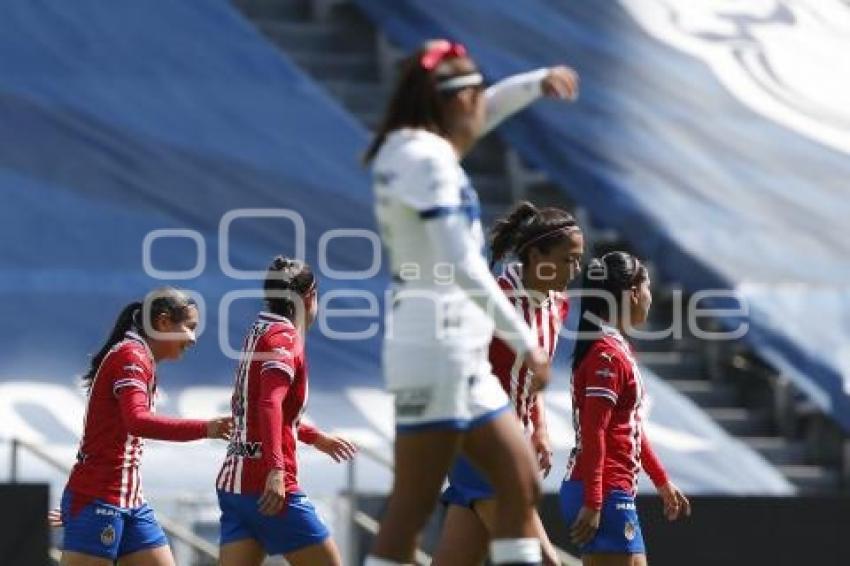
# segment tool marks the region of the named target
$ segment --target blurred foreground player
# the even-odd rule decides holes
[[[91,368],[82,380],[89,391],[83,435],[75,464],[62,497],[61,522],[64,526],[61,564],[65,566],[111,566],[118,558],[123,566],[174,566],[174,561],[165,534],[143,496],[139,468],[145,439],[187,441],[209,438],[229,439],[233,421],[226,417],[207,421],[167,418],[154,415],[157,388],[156,365],[161,360],[177,360],[194,342],[199,313],[190,297],[172,287],[152,291],[143,302],[132,302],[122,310],[106,343],[92,360]]]
[[[571,540],[580,547],[584,566],[641,566],[646,564],[646,552],[635,503],[638,474],[643,467],[663,498],[665,516],[671,520],[690,513],[689,501],[670,480],[652,449],[643,425],[642,412],[645,390],[633,349],[623,336],[631,329],[646,322],[651,302],[650,283],[646,267],[636,258],[624,252],[612,252],[590,262],[584,273],[579,329],[574,356],[572,393],[576,441],[560,493],[562,511],[570,530]]]
[[[345,439],[327,434],[301,421],[308,399],[308,372],[304,346],[305,334],[317,315],[317,289],[313,271],[303,262],[278,256],[270,265],[264,286],[267,311],[260,313],[246,335],[236,375],[231,405],[235,422],[235,431],[217,481],[218,498],[221,511],[220,566],[260,566],[267,555],[283,555],[292,566],[339,566],[341,562],[338,549],[309,499],[298,486],[296,450],[296,439],[312,445],[338,462],[352,458],[357,448]]]
[[[410,564],[419,532],[436,503],[444,477],[459,450],[463,452],[494,486],[497,511],[490,554],[495,564],[540,564],[541,553],[534,523],[534,505],[540,493],[536,462],[510,408],[509,400],[490,371],[487,354],[494,328],[533,373],[532,392],[545,387],[549,377],[549,356],[496,284],[481,253],[484,242],[477,195],[458,161],[483,133],[544,94],[569,100],[577,94],[577,76],[562,66],[513,76],[485,90],[482,76],[462,45],[444,40],[430,41],[405,60],[381,125],[365,156],[372,163],[377,216],[396,286],[383,349],[384,374],[388,389],[395,395],[396,425],[394,485],[367,565]]]

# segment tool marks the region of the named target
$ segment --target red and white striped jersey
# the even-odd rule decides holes
[[[286,493],[298,492],[297,475],[296,442],[299,430],[299,423],[308,399],[308,375],[303,340],[299,332],[287,318],[263,311],[250,329],[244,341],[241,360],[237,368],[231,404],[235,429],[217,480],[217,489],[231,493],[258,494],[263,492],[267,475],[273,466],[272,457],[276,454],[281,459],[285,478]],[[263,405],[269,402],[264,392],[270,384],[285,385],[281,403],[282,417],[280,430],[264,431],[261,426]],[[277,449],[264,445],[263,437],[280,443]]]
[[[603,326],[603,336],[595,341],[574,373],[572,385],[573,419],[576,432],[576,445],[570,456],[567,475],[570,479],[585,481],[586,498],[595,500],[594,505],[601,504],[601,499],[612,490],[622,490],[635,495],[642,459],[642,446],[649,446],[644,442],[641,409],[645,393],[643,381],[631,346],[614,327]],[[611,413],[603,430],[589,430],[588,423],[595,422],[588,406],[591,399],[602,399],[606,404],[595,405]],[[587,442],[582,436],[593,434],[605,444],[597,450],[594,443]]]
[[[153,355],[144,339],[134,332],[127,332],[125,338],[110,349],[100,365],[92,382],[86,409],[83,435],[80,444],[76,463],[71,472],[67,487],[76,494],[100,499],[109,504],[125,508],[135,508],[144,503],[139,469],[144,445],[144,439],[129,433],[121,412],[119,397],[125,390],[136,389],[144,391],[147,395],[149,412],[155,409],[156,388],[155,363]]]
[[[498,277],[498,284],[537,338],[539,346],[548,352],[550,359],[554,356],[560,331],[567,317],[569,305],[566,293],[553,291],[542,301],[535,301],[524,287],[522,281],[522,265],[518,263],[505,265],[502,275]],[[522,359],[500,338],[494,337],[490,345],[489,358],[492,368],[515,407],[517,414],[525,429],[530,430],[531,417],[535,408],[536,394],[530,394],[531,376]]]

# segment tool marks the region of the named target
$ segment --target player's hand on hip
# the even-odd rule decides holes
[[[579,77],[575,70],[566,66],[556,66],[549,69],[547,76],[541,81],[541,88],[544,96],[572,102],[578,98],[579,92]]]
[[[663,510],[665,517],[672,522],[682,516],[690,516],[691,512],[690,502],[674,483],[670,482],[657,489],[662,500],[664,509]]]
[[[228,416],[226,417],[221,417],[207,421],[207,438],[214,439],[230,440],[233,430],[234,423],[232,417]]]
[[[532,434],[531,439],[532,445],[538,460],[539,466],[544,478],[548,476],[552,466],[552,460],[553,452],[548,434],[544,429],[538,429]]]
[[[542,390],[548,385],[550,378],[550,362],[549,357],[545,350],[539,347],[529,351],[525,355],[524,363],[532,375],[531,390],[532,393]]]
[[[258,508],[261,514],[268,515],[275,515],[282,511],[285,504],[286,496],[284,476],[284,472],[279,469],[272,469],[267,476],[264,491],[258,501]]]
[[[352,442],[340,436],[327,434],[320,432],[313,444],[315,448],[328,455],[337,463],[344,461],[351,460],[357,452],[357,446]]]
[[[599,527],[601,516],[600,510],[596,510],[583,505],[576,519],[570,527],[570,537],[573,543],[579,546],[586,544],[592,540],[596,533]]]

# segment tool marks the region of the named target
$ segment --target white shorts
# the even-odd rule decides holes
[[[438,429],[467,430],[485,422],[511,406],[509,400],[498,380],[492,373],[487,356],[488,348],[461,348],[434,342],[422,344],[385,341],[383,355],[385,379],[389,391],[395,395],[396,428],[398,433]]]

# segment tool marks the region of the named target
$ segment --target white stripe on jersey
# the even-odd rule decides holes
[[[248,404],[250,363],[252,358],[258,341],[265,332],[271,323],[258,321],[254,326],[246,342],[247,342],[242,354],[242,360],[240,366],[240,376],[242,379],[242,392],[241,396],[242,410],[240,440],[243,444],[247,443],[248,427],[248,415],[247,406]],[[230,491],[237,494],[241,494],[241,483],[244,464],[244,456],[236,455],[236,463],[230,484]]]
[[[130,463],[132,452],[133,436],[128,434],[125,441],[122,463],[122,471],[120,492],[119,505],[120,507],[124,508],[128,507],[130,477],[132,469]]]

